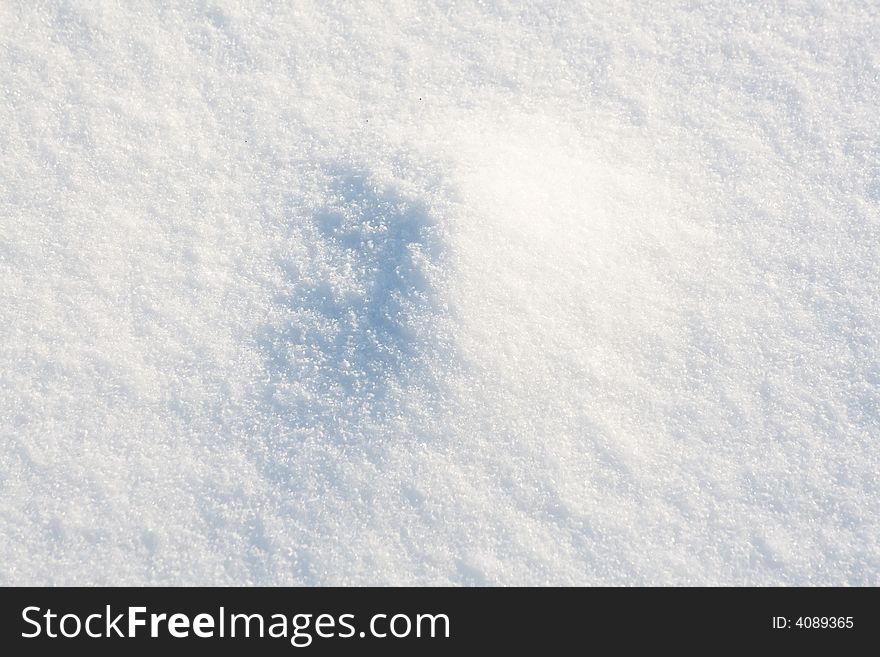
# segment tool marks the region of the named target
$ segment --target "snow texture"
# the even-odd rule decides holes
[[[880,5],[872,1],[694,2],[541,1],[183,2],[7,0],[0,10],[0,584],[651,584],[880,585]]]

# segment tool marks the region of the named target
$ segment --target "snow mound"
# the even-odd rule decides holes
[[[874,3],[644,7],[637,3],[499,2],[116,3],[67,1],[0,5],[0,426],[0,584],[801,584],[880,584],[880,146],[880,12]]]

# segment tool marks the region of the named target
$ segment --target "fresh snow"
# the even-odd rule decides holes
[[[879,585],[880,563],[880,6],[873,2],[437,2],[31,2],[0,4],[0,584],[84,584]]]

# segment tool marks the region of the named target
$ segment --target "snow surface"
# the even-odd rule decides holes
[[[345,2],[7,2],[0,12],[0,584],[880,584],[880,9],[875,2]]]

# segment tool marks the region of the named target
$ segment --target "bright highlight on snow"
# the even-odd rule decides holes
[[[877,585],[880,579],[880,11],[873,2],[727,3],[499,2],[5,2],[0,8],[0,585],[88,584]]]

